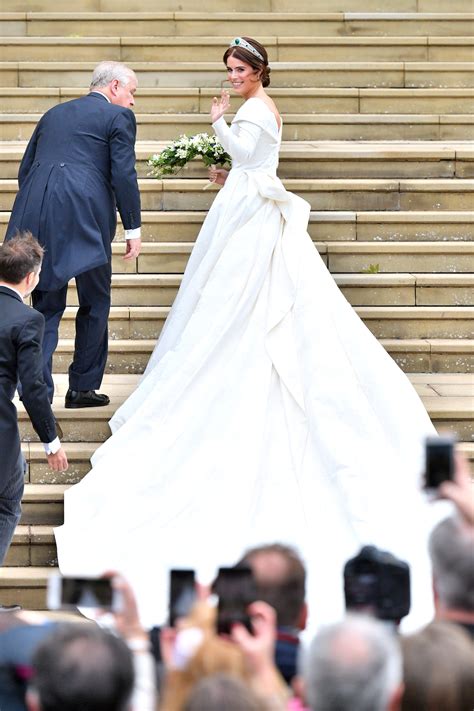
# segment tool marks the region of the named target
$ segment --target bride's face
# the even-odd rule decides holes
[[[260,83],[254,68],[249,64],[233,56],[229,56],[227,60],[227,69],[228,79],[237,93],[244,96],[255,91],[256,85]]]

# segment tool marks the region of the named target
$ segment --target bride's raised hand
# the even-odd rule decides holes
[[[212,123],[216,122],[220,118],[229,110],[230,106],[230,97],[229,93],[226,89],[222,89],[221,96],[218,100],[217,96],[213,98],[211,106],[211,119]]]

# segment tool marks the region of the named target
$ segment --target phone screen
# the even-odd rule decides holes
[[[93,608],[112,609],[114,595],[111,580],[106,578],[93,579],[79,578],[66,578],[62,578],[61,603],[61,607],[80,607]]]
[[[454,468],[454,440],[446,437],[441,437],[437,438],[429,438],[426,442],[426,458],[425,481],[425,488],[430,489],[435,489],[439,487],[442,482],[453,478]]]
[[[252,633],[252,627],[247,607],[257,599],[257,590],[255,580],[251,569],[245,566],[239,566],[232,568],[220,568],[218,575],[213,587],[214,592],[218,595],[218,607],[217,628],[218,634],[230,634],[233,623],[241,623]]]
[[[169,617],[170,626],[174,626],[177,619],[188,615],[196,599],[195,570],[175,569],[170,571]]]

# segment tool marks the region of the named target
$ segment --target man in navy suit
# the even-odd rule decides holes
[[[75,278],[79,302],[77,315],[74,357],[69,369],[69,388],[64,405],[68,408],[102,406],[110,403],[107,395],[96,393],[101,384],[107,358],[111,281],[111,243],[115,235],[118,207],[127,240],[125,259],[137,258],[140,250],[140,201],[135,164],[136,121],[132,110],[138,80],[132,70],[119,62],[102,62],[94,70],[89,95],[53,107],[39,121],[29,142],[19,169],[19,188],[5,238],[11,239],[18,231],[29,230],[37,237],[45,252],[40,282],[32,297],[34,307],[44,315],[46,324],[43,344],[44,374],[51,402],[53,397],[52,358],[58,342],[58,328],[66,303],[68,280]]]
[[[16,409],[12,401],[19,378],[23,387],[23,402],[34,428],[44,445],[49,464],[54,471],[62,471],[68,468],[67,458],[58,439],[56,425],[43,376],[43,363],[41,347],[44,325],[44,316],[23,303],[23,299],[32,292],[39,280],[43,250],[30,233],[18,236],[0,246],[0,469],[0,566],[4,560],[20,516],[20,505],[24,484],[24,461],[21,451]]]

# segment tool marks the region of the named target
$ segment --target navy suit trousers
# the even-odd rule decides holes
[[[20,451],[16,465],[0,489],[0,567],[3,563],[21,515],[21,501],[24,489],[24,481],[26,464],[22,454]]]
[[[69,387],[73,390],[95,390],[100,388],[108,354],[108,321],[111,299],[110,295],[111,285],[111,263],[104,265],[83,273],[75,277],[79,306],[76,316],[76,334],[73,361],[69,368]],[[60,321],[66,306],[67,294],[67,285],[56,291],[44,291],[36,289],[32,294],[32,301],[34,308],[42,313],[45,319],[45,329],[43,343],[44,378],[52,401],[54,390],[52,375],[52,359],[58,343],[58,332]]]

